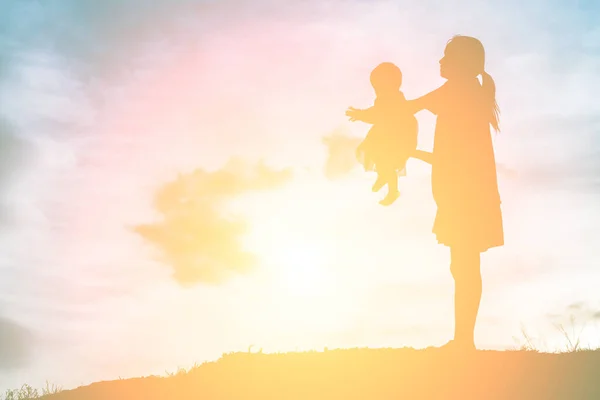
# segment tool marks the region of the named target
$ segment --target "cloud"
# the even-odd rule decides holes
[[[4,371],[20,367],[26,364],[28,360],[28,344],[31,338],[30,334],[27,330],[15,323],[7,319],[0,317],[0,371]]]
[[[0,185],[2,185],[10,179],[14,164],[19,162],[21,158],[24,144],[18,137],[14,135],[8,124],[4,120],[0,119]]]
[[[600,310],[588,302],[581,301],[568,305],[563,313],[557,314],[548,314],[547,316],[549,320],[557,326],[570,326],[576,324],[582,324],[584,325],[590,322],[600,321]]]
[[[325,168],[325,174],[327,178],[333,180],[341,178],[351,172],[358,164],[356,157],[356,149],[362,140],[361,138],[351,136],[342,131],[338,130],[323,138],[323,142],[326,147],[328,153]]]
[[[13,131],[4,119],[0,119],[0,190],[2,194],[0,197],[0,226],[4,226],[5,224],[14,222],[11,217],[12,213],[7,197],[8,190],[17,177],[25,158],[27,148],[26,144],[22,139],[15,135]]]
[[[227,215],[225,208],[227,202],[246,193],[273,189],[281,186],[291,179],[293,172],[289,169],[275,170],[263,163],[253,164],[240,160],[232,159],[221,169],[211,172],[200,169],[188,174],[182,174],[175,180],[162,186],[156,195],[155,206],[164,218],[161,222],[136,226],[134,230],[150,243],[161,249],[163,261],[173,268],[173,276],[180,284],[207,283],[214,284],[223,282],[233,275],[246,273],[255,266],[255,256],[242,247],[242,238],[247,229],[247,223],[241,218]]]
[[[88,79],[104,78],[125,73],[132,67],[140,49],[160,43],[168,43],[175,46],[184,42],[200,46],[227,31],[239,29],[250,21],[255,22],[279,18],[296,19],[302,15],[311,14],[305,9],[314,9],[318,3],[313,1],[300,5],[284,5],[271,1],[226,0],[218,1],[179,0],[154,2],[151,6],[144,0],[93,2],[83,2],[76,0],[59,0],[36,1],[6,0],[2,3],[2,13],[0,17],[0,47],[18,52],[22,48],[46,49],[59,53],[73,62],[70,67]]]
[[[544,132],[545,137],[541,138],[538,134],[531,135],[526,132],[522,140],[522,147],[528,151],[521,155],[520,177],[529,185],[568,189],[574,192],[582,192],[600,193],[600,141],[597,136],[600,129],[600,119],[595,115],[579,115],[566,117],[550,117],[532,122],[528,127],[531,132]]]
[[[182,8],[173,6],[171,2],[159,2],[152,7],[147,7],[145,2],[141,1],[84,3],[72,0],[60,1],[49,0],[44,2],[7,0],[3,4],[3,12],[0,18],[7,43],[20,47],[51,48],[73,59],[83,59],[87,62],[77,65],[86,68],[98,66],[110,67],[111,61],[124,56],[145,39],[162,34],[164,29],[164,24],[158,29],[158,21],[163,20],[165,15],[171,15],[165,11]],[[191,4],[191,1],[179,1],[180,5]],[[97,73],[98,69],[92,71]]]

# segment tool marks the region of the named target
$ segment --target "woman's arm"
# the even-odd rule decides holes
[[[440,87],[416,99],[410,100],[407,101],[407,107],[409,111],[413,114],[425,109],[436,115],[438,114],[440,106],[443,102],[444,94],[446,85],[445,84]]]
[[[415,150],[411,156],[413,158],[419,159],[431,165],[432,165],[433,161],[433,153],[424,151],[422,150]]]
[[[407,100],[407,108],[410,114],[415,114],[424,109],[426,109],[427,95],[425,95],[421,97],[416,99],[411,100]]]

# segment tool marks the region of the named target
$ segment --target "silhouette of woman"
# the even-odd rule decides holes
[[[455,325],[454,340],[449,341],[443,348],[463,350],[475,349],[474,330],[482,292],[482,284],[480,268],[480,254],[490,248],[504,245],[504,238],[494,152],[491,137],[490,126],[499,132],[499,113],[495,97],[495,84],[491,76],[484,71],[485,54],[482,42],[472,37],[457,35],[448,42],[443,57],[440,61],[440,75],[448,81],[437,89],[417,99],[409,101],[409,106],[415,113],[425,108],[437,116],[433,153],[416,150],[414,157],[432,164],[432,190],[437,209],[433,230],[438,242],[450,248],[451,258],[450,269],[455,282]]]

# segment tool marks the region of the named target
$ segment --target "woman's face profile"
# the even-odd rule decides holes
[[[444,56],[439,60],[440,66],[440,76],[446,79],[465,79],[478,76],[477,75],[482,72],[477,70],[476,66],[483,63],[482,57],[471,47],[466,46],[462,43],[450,42],[446,47],[444,51]]]
[[[452,52],[448,50],[450,46],[447,46],[444,52],[444,56],[439,60],[440,66],[440,75],[442,78],[449,79],[455,75],[454,66],[455,63],[452,62]]]

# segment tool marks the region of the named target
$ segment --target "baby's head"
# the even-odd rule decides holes
[[[370,79],[372,85],[376,93],[379,94],[388,92],[399,91],[402,83],[402,75],[401,71],[397,66],[390,62],[385,62],[380,64],[371,72]]]

